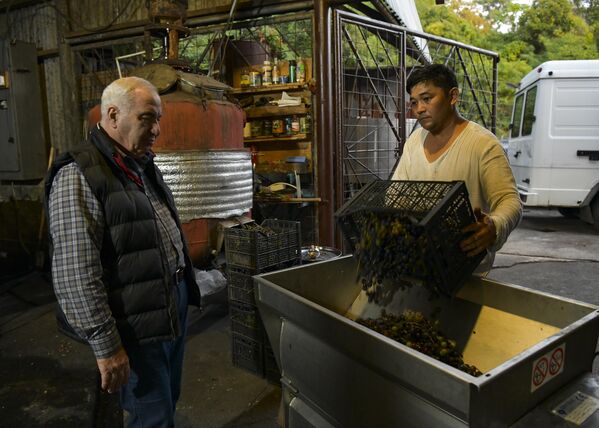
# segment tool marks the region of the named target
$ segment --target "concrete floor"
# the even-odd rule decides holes
[[[0,426],[60,428],[77,427],[118,427],[122,419],[114,396],[97,392],[97,375],[94,358],[88,347],[65,337],[56,331],[54,316],[54,300],[51,286],[43,275],[31,274],[12,284],[3,284],[4,292],[0,297]],[[178,405],[177,427],[275,427],[280,398],[280,388],[233,366],[231,359],[228,307],[214,304],[201,313],[195,307],[190,313],[182,395]]]
[[[31,274],[0,286],[0,425],[8,427],[78,427],[118,427],[121,421],[112,396],[97,393],[97,378],[94,359],[89,349],[57,333],[54,320],[54,300],[50,284],[42,274]],[[231,365],[231,357],[228,312],[226,306],[212,305],[201,314],[195,309],[191,310],[182,396],[178,406],[177,427],[275,427],[280,398],[280,388]],[[533,288],[599,305],[597,278],[599,278],[599,231],[575,219],[562,218],[555,210],[527,210],[523,221],[499,254],[491,278]]]

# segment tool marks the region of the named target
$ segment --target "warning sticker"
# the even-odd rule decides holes
[[[565,359],[565,342],[556,348],[550,351],[533,362],[531,377],[531,392],[533,392],[553,378],[559,375],[563,371]]]
[[[556,414],[564,419],[577,425],[582,425],[593,413],[599,409],[599,400],[582,392],[577,391],[552,410],[552,413]]]

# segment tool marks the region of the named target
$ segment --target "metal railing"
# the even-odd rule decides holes
[[[461,91],[460,112],[466,118],[474,121],[495,132],[498,54],[451,40],[423,33],[338,10],[334,13],[335,83],[336,106],[335,113],[337,144],[336,151],[342,158],[341,183],[337,183],[336,192],[341,192],[343,201],[348,199],[366,184],[375,179],[387,179],[393,171],[402,152],[404,142],[416,125],[416,121],[408,116],[407,95],[404,85],[413,67],[433,63],[444,63],[456,72]]]

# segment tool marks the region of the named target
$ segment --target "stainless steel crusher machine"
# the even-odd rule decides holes
[[[395,292],[385,303],[370,303],[357,278],[356,262],[352,256],[347,256],[331,260],[287,269],[254,277],[256,301],[280,369],[287,427],[400,427],[413,428],[462,427],[599,427],[599,379],[591,373],[599,331],[598,307],[513,285],[476,277],[469,279],[454,298],[429,299],[428,291],[418,286]],[[475,377],[381,335],[354,321],[358,318],[378,317],[383,307],[388,313],[400,314],[407,308],[439,320],[441,332],[456,340],[466,363],[475,365],[483,372],[483,376]]]

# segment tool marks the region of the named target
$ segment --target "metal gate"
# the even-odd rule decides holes
[[[498,57],[496,53],[432,35],[412,31],[401,27],[342,11],[335,10],[334,18],[335,71],[335,94],[338,101],[335,108],[337,144],[335,148],[341,159],[341,183],[337,183],[336,191],[345,201],[366,184],[375,179],[387,179],[394,170],[403,149],[404,142],[416,125],[416,120],[409,117],[407,105],[408,95],[405,90],[405,82],[413,67],[433,63],[442,63],[452,68],[456,73],[461,91],[460,112],[467,119],[475,121],[494,132],[496,120],[497,67]]]

